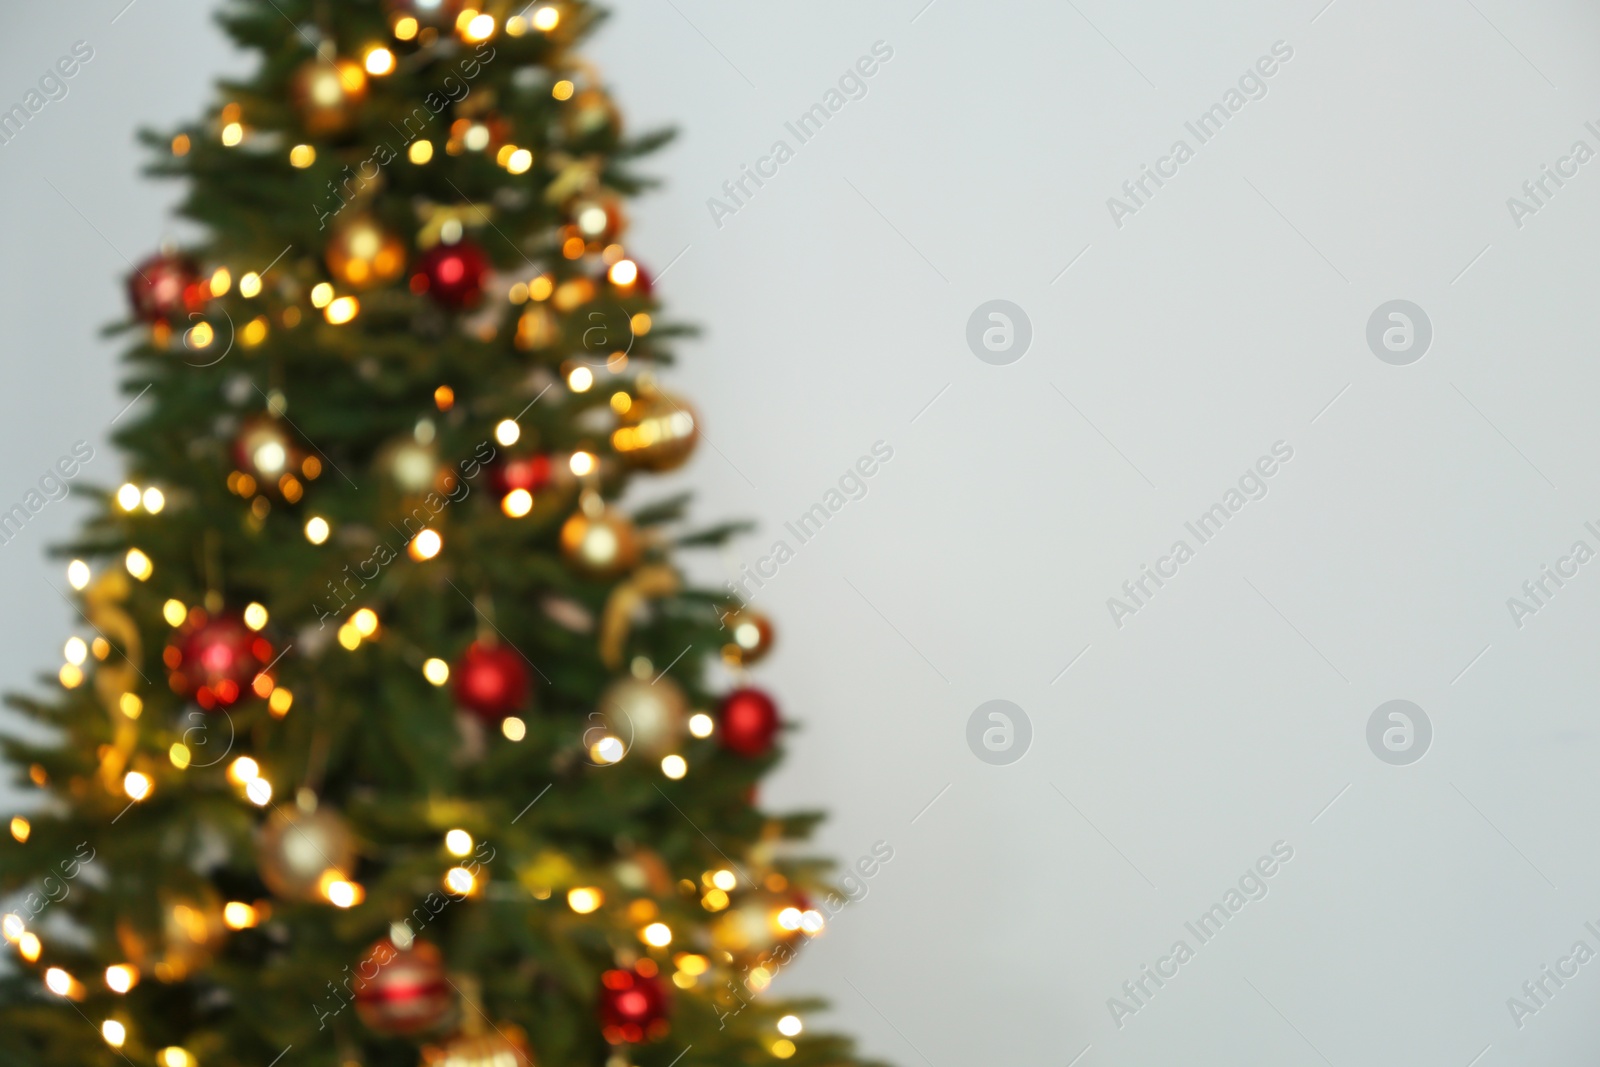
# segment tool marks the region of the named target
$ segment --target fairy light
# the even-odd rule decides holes
[[[613,284],[622,287],[632,286],[638,279],[639,275],[637,264],[629,259],[622,259],[612,265],[608,273],[608,277]]]
[[[258,777],[247,783],[245,789],[247,798],[258,807],[264,807],[271,802],[273,792],[271,784],[264,778]]]
[[[91,572],[87,563],[80,559],[74,559],[69,564],[67,570],[67,579],[72,588],[80,591],[88,586],[91,576]]]
[[[168,599],[164,604],[162,609],[163,617],[168,624],[173,627],[181,626],[186,620],[188,613],[188,608],[182,601],[175,599]]]
[[[243,786],[260,777],[260,767],[257,761],[247,756],[242,756],[235,759],[230,765],[227,771],[227,776],[232,783],[238,786]]]
[[[775,1058],[782,1059],[786,1059],[792,1057],[796,1051],[796,1047],[794,1043],[786,1038],[781,1038],[771,1044],[771,1051]]]
[[[196,1067],[196,1060],[187,1050],[176,1046],[172,1046],[162,1049],[157,1056],[157,1060],[160,1067]]]
[[[552,88],[552,94],[553,98],[559,101],[564,101],[570,99],[574,93],[575,87],[573,82],[566,79],[562,79],[554,84]]]
[[[531,22],[534,28],[542,32],[548,32],[556,28],[560,20],[560,13],[558,9],[552,6],[546,5],[536,9],[532,16]]]
[[[506,169],[513,175],[519,175],[525,173],[531,168],[533,161],[533,153],[527,149],[519,148],[510,154],[505,164]]]
[[[42,952],[42,944],[37,936],[30,932],[24,932],[17,942],[18,952],[25,961],[31,963],[37,962]]]
[[[792,1038],[799,1035],[803,1029],[803,1022],[797,1015],[789,1014],[780,1018],[776,1025],[779,1033],[786,1037]]]
[[[190,766],[192,759],[192,752],[184,743],[176,742],[169,747],[169,760],[174,767],[179,770],[185,770]]]
[[[330,324],[341,325],[349,322],[355,318],[359,312],[359,303],[355,297],[345,296],[332,300],[325,309],[325,317]]]
[[[367,73],[376,76],[384,76],[394,71],[396,63],[395,56],[388,48],[379,46],[369,49],[364,58],[364,65]]]
[[[694,714],[690,719],[688,724],[691,735],[697,738],[707,738],[714,732],[715,722],[711,716],[703,712]]]
[[[447,890],[460,896],[470,896],[476,888],[476,880],[473,874],[464,867],[458,866],[450,869],[445,875],[443,884]]]
[[[363,637],[370,638],[378,631],[379,625],[378,617],[374,611],[369,608],[363,608],[355,612],[351,620],[356,629]]]
[[[60,967],[52,967],[46,970],[44,981],[47,989],[58,996],[65,997],[71,992],[74,982],[70,974]]]
[[[646,926],[640,934],[641,939],[651,946],[660,948],[670,945],[672,938],[672,931],[665,923],[657,922]]]
[[[663,758],[661,762],[661,768],[664,775],[670,779],[675,780],[681,779],[686,775],[688,767],[686,760],[680,755],[672,754]]]
[[[171,140],[171,150],[174,156],[181,157],[185,155],[190,151],[191,145],[191,140],[187,134],[178,134]]]
[[[342,909],[348,909],[361,901],[364,897],[364,890],[358,885],[343,879],[336,879],[327,882],[324,888],[324,896],[335,906]]]
[[[262,290],[262,281],[260,275],[254,272],[250,272],[241,277],[239,283],[239,293],[242,298],[253,298],[259,295]],[[314,150],[311,155],[314,159]]]
[[[358,630],[351,624],[347,622],[338,629],[336,637],[340,645],[348,651],[354,651],[360,646],[361,636]]]
[[[290,710],[293,702],[293,694],[289,689],[281,687],[275,687],[268,699],[269,710],[274,717],[281,718]]]
[[[145,509],[152,514],[160,513],[165,505],[165,496],[159,488],[151,487],[145,490],[142,499]]]
[[[590,914],[602,906],[604,899],[602,891],[595,887],[576,887],[568,891],[567,902],[572,911],[578,914]]]
[[[543,301],[549,298],[554,290],[554,281],[549,275],[542,275],[528,282],[528,290],[529,298],[535,301]]]
[[[314,285],[310,293],[310,300],[313,306],[320,309],[328,306],[334,298],[334,290],[332,285],[326,281]]]
[[[17,943],[25,933],[25,925],[22,919],[16,914],[7,914],[0,922],[0,932],[8,943]]]
[[[10,822],[10,831],[14,839],[19,843],[26,843],[31,833],[31,825],[28,819],[19,815],[12,818]]]
[[[809,936],[815,936],[821,933],[825,926],[825,920],[821,912],[814,909],[808,909],[801,913],[800,929]]]
[[[416,140],[408,150],[408,158],[414,165],[422,165],[428,163],[433,157],[434,149],[430,140]]]
[[[226,903],[223,912],[223,917],[225,925],[234,930],[241,930],[251,928],[257,925],[258,917],[256,909],[247,903],[236,901]]]
[[[416,37],[419,29],[418,19],[411,16],[404,16],[395,22],[393,33],[398,40],[410,40]]]
[[[410,544],[408,551],[412,558],[420,562],[434,558],[441,551],[443,542],[442,538],[436,531],[429,529],[424,529],[417,534]]]
[[[253,631],[259,631],[267,624],[269,616],[268,611],[264,606],[257,602],[252,602],[244,609],[243,618],[246,625]]]
[[[232,279],[230,271],[225,267],[217,267],[209,281],[209,289],[212,297],[225,296],[231,287]]]
[[[58,672],[58,679],[65,688],[72,689],[81,685],[84,679],[84,673],[80,667],[68,663],[62,665]]]
[[[224,146],[233,147],[241,143],[243,139],[243,125],[238,122],[232,122],[223,127],[221,139]]]
[[[292,166],[298,169],[304,169],[309,167],[316,161],[316,152],[314,147],[308,144],[297,144],[290,151],[289,158]]]
[[[477,14],[468,21],[463,31],[463,37],[469,43],[477,43],[488,40],[495,33],[497,25],[494,16],[487,14]]]
[[[577,451],[572,454],[569,461],[569,467],[573,474],[581,477],[592,473],[595,469],[597,464],[596,457],[591,453],[584,451]]]
[[[63,651],[64,658],[73,665],[81,665],[88,656],[88,646],[81,637],[73,636],[66,641]]]
[[[720,869],[712,873],[711,878],[712,885],[723,891],[731,891],[737,887],[737,877],[731,869]]]
[[[515,444],[521,436],[519,424],[514,420],[510,419],[504,419],[495,426],[494,433],[495,438],[500,445],[508,447]]]
[[[520,742],[526,737],[527,729],[524,720],[516,716],[507,716],[501,723],[502,734],[507,739],[513,742]]]
[[[141,493],[138,487],[130,483],[126,483],[118,489],[116,496],[117,501],[124,511],[135,511],[139,505],[141,498]]]
[[[123,782],[124,793],[132,800],[137,802],[145,799],[151,794],[153,787],[153,780],[148,776],[138,771],[130,771],[125,776]]]
[[[327,520],[320,516],[313,516],[305,524],[304,533],[307,540],[314,545],[320,545],[326,542],[330,534],[330,526]]]
[[[127,1036],[125,1026],[120,1022],[108,1019],[103,1022],[100,1029],[102,1036],[108,1045],[119,1050],[124,1044]]]
[[[450,854],[459,858],[469,855],[473,849],[473,841],[471,836],[467,831],[458,828],[448,831],[445,838],[445,847]]]
[[[153,572],[153,564],[147,555],[139,549],[133,548],[127,552],[125,559],[125,567],[133,577],[141,581],[147,580]]]
[[[604,736],[591,747],[590,753],[595,763],[603,765],[610,765],[619,762],[625,755],[625,747],[619,738],[609,736]]]
[[[504,514],[512,518],[522,518],[531,512],[533,504],[533,497],[526,489],[516,488],[506,494],[501,503]]]
[[[428,658],[423,665],[423,675],[428,682],[435,686],[443,686],[448,682],[450,675],[449,665],[444,660],[437,658]]]
[[[567,378],[568,388],[575,393],[587,392],[593,385],[595,380],[593,372],[586,366],[578,366],[571,371]]]
[[[139,973],[135,968],[127,964],[117,964],[107,968],[105,974],[105,983],[108,989],[117,994],[126,994],[137,984]]]

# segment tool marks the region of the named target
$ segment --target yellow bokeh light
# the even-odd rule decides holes
[[[248,782],[245,787],[246,796],[253,803],[259,807],[264,807],[270,803],[273,793],[272,785],[264,778],[257,777]]]
[[[175,768],[182,770],[186,769],[191,765],[192,755],[190,750],[184,743],[176,742],[169,747],[169,760]]]
[[[84,679],[84,673],[80,667],[69,663],[62,665],[58,672],[58,679],[65,688],[72,689],[81,685]]]
[[[517,422],[511,419],[504,419],[495,426],[494,433],[495,438],[500,445],[508,447],[515,444],[520,438],[520,428]]]
[[[153,564],[147,555],[136,547],[128,551],[125,558],[125,567],[132,576],[141,581],[147,580],[153,572]]]
[[[714,732],[715,724],[714,719],[708,714],[702,712],[692,715],[689,721],[689,729],[692,736],[703,739],[709,737]]]
[[[191,141],[187,134],[177,134],[172,140],[171,145],[171,149],[174,156],[182,157],[190,151],[191,145]]]
[[[218,267],[214,272],[209,282],[209,288],[212,296],[223,296],[231,289],[232,280],[230,271],[225,267]]]
[[[412,143],[408,151],[408,158],[413,164],[420,165],[428,163],[433,157],[434,151],[432,143],[427,140],[419,140]]]
[[[291,149],[289,157],[292,166],[298,169],[303,169],[312,165],[316,158],[316,152],[313,146],[306,144],[298,144]]]
[[[364,65],[367,73],[376,76],[382,76],[391,73],[395,68],[396,62],[394,54],[387,48],[379,46],[369,50],[364,57]]]
[[[168,624],[173,627],[181,626],[186,620],[188,613],[188,608],[184,603],[176,599],[168,599],[163,606],[163,617]]]
[[[75,636],[68,639],[63,650],[64,658],[74,665],[81,665],[88,656],[88,647],[82,638]]]
[[[564,101],[570,99],[574,93],[575,87],[573,82],[569,80],[564,79],[555,83],[552,89],[552,94],[553,98],[559,101]]]
[[[145,799],[151,794],[153,787],[152,779],[145,774],[135,771],[130,771],[124,776],[123,785],[124,792],[131,800],[140,801]]]
[[[259,631],[267,624],[269,617],[267,609],[258,602],[252,602],[244,609],[243,618],[245,623],[251,630]]]
[[[334,288],[329,282],[322,282],[315,285],[310,292],[310,301],[314,307],[321,308],[328,306],[334,297]]]
[[[24,932],[17,941],[18,951],[24,960],[30,963],[37,962],[42,952],[42,943],[36,935],[30,932]]]
[[[361,634],[351,624],[347,623],[339,628],[336,636],[340,645],[348,651],[355,651],[361,643]]]
[[[461,896],[467,896],[472,894],[476,887],[476,880],[472,872],[463,867],[453,867],[446,873],[443,884],[447,890]]]
[[[239,292],[242,297],[253,298],[259,295],[262,290],[262,281],[260,275],[254,272],[250,272],[241,277],[239,283]]]
[[[670,944],[672,940],[672,930],[664,923],[656,922],[645,927],[640,934],[641,939],[646,943],[654,947],[664,947]]]
[[[162,1049],[158,1054],[157,1059],[159,1067],[197,1067],[195,1058],[186,1050],[180,1047],[173,1046]]]
[[[126,994],[137,984],[138,972],[134,967],[126,964],[118,964],[107,967],[105,974],[105,982],[108,989],[117,994]]]
[[[138,508],[141,501],[142,495],[138,487],[130,483],[126,483],[118,489],[116,496],[117,501],[124,511],[132,511]]]
[[[15,943],[22,937],[25,931],[25,924],[19,916],[13,913],[5,915],[0,922],[0,932],[8,942]]]
[[[661,762],[661,768],[664,775],[670,779],[675,780],[682,779],[686,774],[688,769],[686,760],[680,755],[672,754],[663,758]]]
[[[230,147],[236,146],[243,141],[243,125],[237,122],[231,122],[223,127],[221,138],[223,145]]]
[[[72,978],[64,969],[57,967],[51,967],[45,972],[45,984],[49,991],[59,996],[67,996],[72,989],[74,983]]]
[[[505,165],[506,169],[512,174],[519,175],[527,172],[533,164],[533,153],[527,149],[520,148],[510,153]]]
[[[458,828],[448,831],[445,838],[445,847],[450,854],[457,857],[464,857],[470,854],[474,848],[472,837],[467,831]]]
[[[581,477],[589,474],[595,470],[596,464],[596,457],[591,453],[584,451],[577,451],[572,454],[569,461],[569,466],[573,474]]]
[[[314,516],[307,521],[304,530],[306,540],[315,545],[320,545],[326,542],[330,533],[330,525],[324,517]]]
[[[577,914],[590,914],[602,906],[604,899],[602,891],[594,887],[577,887],[570,890],[567,895],[567,901],[570,908]]]
[[[470,43],[476,43],[488,40],[495,33],[497,26],[495,18],[488,14],[477,14],[469,20],[462,32],[464,39]]]
[[[31,833],[31,824],[26,818],[19,815],[12,818],[10,822],[10,831],[14,839],[20,843],[26,843]]]
[[[341,325],[352,321],[359,312],[359,303],[355,297],[345,296],[333,300],[325,309],[326,320],[332,325]]]
[[[258,919],[256,909],[250,905],[243,902],[233,901],[226,904],[223,913],[224,922],[230,929],[239,930],[250,928],[256,925]]]
[[[91,570],[83,560],[74,559],[67,568],[67,579],[72,588],[76,590],[82,590],[87,586],[91,578]]]
[[[778,912],[775,921],[780,928],[787,931],[796,931],[800,929],[802,918],[802,913],[798,908],[786,907]]]
[[[796,1037],[803,1031],[803,1022],[797,1015],[789,1014],[780,1018],[776,1024],[779,1032],[786,1037]]]
[[[554,281],[549,275],[541,275],[528,283],[528,296],[535,301],[542,301],[548,299],[554,291]]]
[[[617,737],[605,736],[591,746],[590,754],[594,762],[601,765],[609,765],[617,763],[624,757],[626,750],[622,742]]]
[[[436,686],[443,686],[448,682],[450,675],[449,665],[444,660],[437,658],[428,658],[423,665],[423,674],[427,681]]]
[[[527,729],[524,720],[516,716],[509,716],[501,721],[502,735],[512,742],[520,742],[526,737]]]
[[[706,910],[714,913],[725,909],[730,904],[730,896],[722,890],[713,888],[706,891],[702,898],[701,904]]]
[[[145,509],[153,514],[161,512],[165,504],[165,497],[161,490],[153,487],[146,489],[142,498]]]
[[[361,635],[370,638],[378,631],[379,621],[375,612],[369,608],[362,608],[355,612],[351,621]]]
[[[509,491],[502,500],[502,511],[510,518],[520,518],[526,516],[532,510],[533,502],[533,497],[527,490],[520,488]]]
[[[124,1044],[126,1039],[126,1027],[121,1022],[114,1020],[105,1020],[101,1026],[101,1034],[104,1039],[111,1047],[120,1049]]]
[[[121,694],[119,701],[119,710],[130,719],[139,719],[143,709],[143,701],[135,694],[130,692]]]
[[[289,689],[281,687],[275,687],[268,700],[269,711],[275,716],[280,718],[287,714],[293,704],[293,694]]]
[[[545,5],[535,10],[532,16],[532,23],[535,28],[543,32],[548,32],[556,27],[560,20],[560,13],[556,7]]]
[[[709,960],[704,956],[691,953],[679,954],[675,959],[678,968],[685,973],[694,976],[706,973],[709,967]]]
[[[398,40],[410,40],[416,37],[419,29],[418,19],[411,16],[403,16],[395,22],[393,33]]]
[[[575,393],[582,393],[588,391],[594,384],[594,375],[590,368],[583,366],[578,366],[571,371],[567,377],[568,388]]]
[[[242,756],[234,760],[228,769],[227,774],[230,781],[237,785],[243,785],[260,777],[260,766],[252,757]]]
[[[210,346],[215,337],[215,332],[209,323],[200,322],[186,332],[186,344],[193,350],[203,349]]]
[[[726,891],[732,891],[737,885],[737,877],[731,869],[724,868],[713,872],[711,879],[712,885],[719,889]]]
[[[624,287],[633,285],[638,279],[639,273],[637,264],[629,259],[622,259],[612,265],[608,273],[609,280],[617,286]]]
[[[417,534],[410,544],[408,552],[416,561],[422,561],[434,558],[441,551],[443,542],[442,538],[436,531],[429,529],[424,529]]]
[[[784,1059],[792,1057],[796,1051],[796,1047],[794,1043],[786,1038],[781,1038],[772,1043],[771,1050],[775,1058]]]
[[[324,894],[330,903],[341,909],[347,909],[359,903],[364,897],[364,890],[358,885],[343,879],[334,879],[327,882],[324,888]]]

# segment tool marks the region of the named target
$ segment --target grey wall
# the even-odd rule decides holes
[[[796,550],[758,597],[782,627],[782,652],[760,674],[802,726],[767,801],[832,808],[822,844],[848,861],[886,840],[896,854],[780,986],[828,993],[871,1052],[905,1065],[1198,1063],[1580,1065],[1600,1045],[1600,963],[1589,962],[1537,1004],[1520,990],[1582,942],[1600,952],[1600,793],[1594,713],[1600,562],[1585,565],[1518,626],[1506,602],[1580,540],[1600,551],[1596,362],[1600,161],[1587,163],[1519,226],[1506,200],[1580,141],[1600,151],[1600,16],[1590,4],[1488,0],[975,4],[958,0],[752,5],[712,0],[627,0],[597,51],[635,127],[678,122],[685,136],[653,165],[668,185],[637,208],[633,240],[675,311],[708,327],[673,380],[702,407],[709,439],[684,479],[699,491],[701,516],[752,515],[764,530],[701,571],[718,582],[784,538]],[[131,129],[192,113],[210,77],[231,62],[191,4],[115,1],[14,11],[0,46],[5,102],[80,37],[97,57],[0,158],[7,240],[1,302],[10,386],[0,394],[0,496],[7,505],[78,436],[99,443],[123,403],[98,325],[119,314],[118,277],[164,234],[169,191],[136,181]],[[40,548],[74,519],[63,503],[0,553],[0,668],[13,683],[55,663],[70,620]],[[993,298],[1015,302],[1031,320],[1032,347],[1009,366],[980,361],[965,340],[969,315]],[[1434,336],[1421,360],[1392,366],[1368,348],[1368,317],[1395,298],[1424,308]],[[990,699],[1014,701],[1032,725],[1025,759],[993,766],[968,748],[968,719]],[[1402,766],[1381,760],[1367,738],[1375,708],[1412,700],[1432,726],[1425,758]],[[808,544],[784,530],[880,439],[895,454]],[[880,40],[894,55],[805,145],[785,129]],[[1294,452],[1207,544],[1184,529],[1281,440]],[[1207,144],[1185,129],[1280,40],[1294,52]],[[1186,929],[1277,844],[1294,852],[1206,944]],[[1106,201],[1182,138],[1195,155],[1118,226]],[[1106,601],[1182,539],[1196,552],[1119,627]],[[734,213],[715,221],[706,201],[783,138],[795,154]],[[1181,939],[1195,954],[1138,1005],[1120,989]],[[118,461],[103,454],[90,475],[111,482]],[[1113,1022],[1113,995],[1138,1011]],[[1511,996],[1539,1010],[1513,1020]]]

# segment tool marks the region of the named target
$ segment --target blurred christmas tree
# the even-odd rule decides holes
[[[0,1061],[39,1065],[494,1065],[844,1064],[852,1060],[845,1040],[801,1032],[800,1005],[756,996],[823,922],[824,867],[785,850],[816,818],[762,814],[753,787],[776,759],[777,708],[742,675],[772,642],[765,620],[682,583],[671,550],[720,543],[735,527],[683,533],[681,496],[624,511],[617,505],[633,473],[677,468],[696,444],[696,414],[655,382],[677,329],[659,323],[649,276],[625,248],[622,200],[645,184],[627,168],[666,136],[625,137],[614,105],[573,47],[600,15],[582,1],[469,9],[452,0],[233,0],[220,22],[262,61],[253,79],[222,85],[220,106],[175,135],[145,136],[161,157],[153,172],[189,180],[182,211],[205,237],[151,257],[128,279],[136,339],[126,393],[142,399],[118,437],[131,473],[63,554],[84,626],[67,644],[56,699],[10,701],[49,733],[10,736],[4,750],[38,800],[12,819],[0,862],[10,960],[0,981]]]

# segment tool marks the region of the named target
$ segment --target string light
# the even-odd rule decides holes
[[[273,793],[271,784],[264,778],[255,778],[246,784],[245,790],[247,798],[258,807],[264,807],[270,803]]]
[[[59,967],[52,967],[46,970],[44,978],[46,988],[55,995],[65,997],[72,991],[74,980],[66,971]]]
[[[17,943],[25,932],[25,926],[23,921],[17,914],[7,914],[0,922],[0,932],[9,943]]]
[[[682,779],[686,774],[688,769],[686,760],[680,755],[673,754],[663,758],[661,762],[661,768],[664,775],[670,779],[675,780]]]
[[[507,447],[515,444],[520,439],[520,428],[516,421],[511,419],[505,419],[498,423],[494,430],[494,435],[498,443]]]
[[[225,925],[234,930],[241,930],[254,927],[258,921],[258,915],[255,908],[244,902],[233,901],[226,904],[223,910],[223,917]]]
[[[81,665],[87,657],[88,649],[86,644],[80,637],[74,636],[66,641],[63,652],[64,658],[73,665]]]
[[[715,722],[711,716],[703,712],[694,714],[690,719],[688,724],[690,732],[694,737],[703,739],[709,737],[714,732]]]
[[[37,962],[42,952],[42,944],[37,936],[30,932],[24,932],[18,940],[18,952],[26,962],[32,963]]]
[[[408,158],[414,165],[422,165],[428,163],[433,157],[434,149],[430,140],[418,140],[413,142],[408,150]]]
[[[803,1031],[803,1022],[798,1016],[791,1014],[780,1018],[776,1024],[779,1033],[786,1037],[796,1037]]]
[[[796,1051],[796,1047],[794,1043],[786,1038],[781,1038],[772,1043],[771,1050],[774,1056],[779,1059],[786,1059],[792,1057]]]
[[[613,284],[622,287],[632,286],[638,279],[639,274],[637,265],[633,260],[623,259],[612,265],[608,273],[608,277]]]
[[[525,173],[531,168],[533,161],[533,155],[530,150],[518,148],[511,153],[505,165],[507,170],[514,175],[519,175]]]
[[[269,616],[266,608],[258,602],[252,602],[244,610],[243,619],[248,628],[254,631],[259,631],[267,624]]]
[[[625,756],[625,746],[618,738],[607,736],[602,738],[591,747],[590,752],[595,763],[602,765],[610,765],[618,762]]]
[[[443,686],[448,682],[450,675],[449,665],[444,660],[437,658],[428,658],[423,665],[423,673],[426,680],[435,686]]]
[[[130,771],[125,776],[123,782],[124,793],[133,801],[141,801],[145,799],[151,794],[153,787],[152,779],[145,774],[135,771]]]
[[[281,687],[275,687],[268,701],[269,710],[274,717],[282,718],[291,708],[293,701],[293,694],[289,689]]]
[[[572,911],[578,914],[590,914],[602,906],[604,899],[602,891],[594,887],[576,887],[568,891],[567,902]]]
[[[573,82],[569,80],[564,79],[556,82],[552,88],[552,94],[553,98],[559,101],[564,101],[570,99],[574,93],[575,87]]]
[[[136,548],[132,548],[127,553],[125,559],[126,568],[133,577],[141,581],[147,580],[153,572],[153,565],[147,554]]]
[[[230,765],[227,771],[227,776],[232,783],[238,786],[243,786],[260,777],[260,766],[252,757],[242,756],[235,759]]]
[[[560,20],[560,14],[557,8],[547,5],[536,9],[532,17],[532,23],[534,27],[542,32],[549,32],[557,26]]]
[[[578,366],[569,373],[567,380],[568,387],[572,392],[581,393],[588,391],[594,384],[594,373],[586,366]]]
[[[502,500],[502,509],[505,515],[512,518],[522,518],[531,512],[533,504],[533,497],[526,489],[518,488],[510,491]]]
[[[315,285],[310,292],[310,300],[313,306],[320,309],[328,306],[334,298],[334,288],[329,282],[322,282]]]
[[[298,169],[304,169],[309,167],[316,161],[316,152],[314,147],[308,144],[298,144],[291,149],[289,157],[291,165]]]
[[[262,281],[260,275],[253,271],[242,276],[239,282],[239,294],[245,298],[253,298],[259,295],[262,290]]]
[[[451,869],[445,874],[444,885],[447,890],[460,896],[470,896],[476,888],[476,879],[470,871],[463,867],[456,867]]]
[[[473,848],[473,841],[471,836],[467,831],[460,829],[452,829],[445,836],[445,847],[450,854],[457,857],[464,857],[470,854]]]
[[[364,65],[367,73],[376,76],[383,76],[392,72],[395,68],[396,62],[394,54],[385,47],[377,46],[369,50],[364,57]]]
[[[318,516],[313,516],[307,522],[304,529],[305,536],[309,542],[315,545],[320,545],[326,542],[330,533],[330,525],[325,518]]]
[[[502,734],[507,739],[513,742],[520,742],[525,738],[527,730],[524,720],[515,716],[509,716],[501,721]]]
[[[81,685],[84,679],[84,672],[77,666],[69,663],[62,665],[58,672],[58,679],[65,688],[72,689]]]
[[[379,621],[376,613],[369,608],[363,608],[355,612],[351,620],[356,629],[363,637],[370,638],[377,633],[379,626]]]
[[[72,588],[76,590],[82,590],[88,585],[91,578],[91,571],[87,564],[81,559],[74,559],[69,564],[67,571],[67,579]]]
[[[720,869],[712,873],[711,882],[717,888],[724,891],[731,891],[737,887],[737,877],[731,869]]]
[[[642,940],[654,947],[665,947],[672,942],[672,931],[665,923],[657,922],[646,926],[640,935]]]
[[[349,322],[355,318],[359,312],[359,302],[353,296],[344,296],[333,300],[325,309],[325,317],[330,324],[341,325]]]
[[[496,21],[492,15],[486,14],[477,14],[468,21],[462,35],[468,43],[477,43],[488,40],[496,32]]]
[[[214,272],[209,282],[210,293],[214,297],[226,295],[231,286],[232,280],[230,271],[225,267],[218,267]]]
[[[405,16],[396,21],[393,33],[398,40],[411,40],[417,36],[419,25],[417,19],[411,16]]]
[[[116,497],[118,503],[124,511],[130,512],[138,508],[141,498],[141,493],[137,486],[130,483],[126,483],[118,489]]]
[[[119,701],[119,708],[124,715],[130,719],[137,720],[141,715],[143,708],[143,700],[135,694],[130,692],[121,694]]]
[[[26,843],[31,833],[31,825],[28,819],[19,815],[12,818],[10,822],[10,831],[14,839],[19,843]]]
[[[146,510],[153,514],[161,512],[165,505],[165,497],[161,490],[151,487],[146,489],[143,495],[143,503]]]
[[[157,1056],[160,1067],[196,1067],[196,1060],[188,1051],[180,1047],[173,1046],[162,1049]]]
[[[224,146],[231,147],[236,146],[243,141],[243,125],[237,122],[227,123],[222,130],[221,140]]]
[[[180,742],[174,742],[169,749],[169,760],[177,770],[185,770],[190,766],[192,759],[192,753],[186,745]]]
[[[424,529],[417,534],[410,544],[408,551],[412,558],[418,561],[423,561],[434,558],[442,548],[442,538],[436,531],[429,529]]]
[[[137,984],[139,973],[134,967],[126,964],[117,964],[107,968],[105,974],[105,982],[108,989],[117,994],[126,994]]]
[[[777,925],[783,930],[792,932],[800,930],[802,915],[800,909],[791,906],[783,909],[778,913],[775,920]]]
[[[569,461],[569,466],[573,474],[581,477],[592,473],[595,469],[597,461],[593,454],[585,451],[577,451],[572,454]]]

